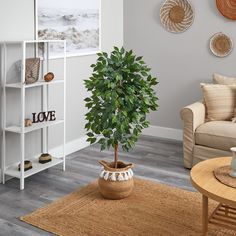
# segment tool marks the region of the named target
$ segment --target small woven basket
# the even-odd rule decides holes
[[[40,60],[40,58],[27,58],[26,60],[25,77],[25,83],[27,84],[31,84],[37,82],[39,77]]]

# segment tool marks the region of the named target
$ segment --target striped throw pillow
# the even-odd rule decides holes
[[[206,120],[208,121],[227,120],[231,120],[234,116],[234,111],[236,96],[236,85],[229,85],[209,84],[201,84],[202,89],[204,98],[204,101],[206,105]]]
[[[216,74],[213,74],[213,81],[215,84],[230,85],[236,85],[236,77],[231,77],[225,76],[218,74],[214,73]]]

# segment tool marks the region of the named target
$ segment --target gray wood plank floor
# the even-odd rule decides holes
[[[61,171],[61,166],[57,166],[26,179],[25,190],[20,192],[19,187],[19,180],[15,179],[11,179],[4,185],[0,185],[0,236],[24,236],[53,235],[43,231],[20,221],[19,217],[29,213],[75,190],[83,186],[96,179],[100,170],[98,163],[100,159],[112,160],[113,156],[113,151],[105,151],[101,152],[98,144],[90,147],[86,148],[67,157],[66,173]],[[127,162],[133,162],[135,166],[134,170],[135,176],[174,186],[192,191],[194,191],[189,180],[189,171],[183,167],[182,158],[182,143],[169,140],[160,139],[147,136],[142,136],[133,150],[128,153],[120,152],[120,159]]]

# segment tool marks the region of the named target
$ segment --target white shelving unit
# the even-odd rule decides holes
[[[25,178],[59,164],[63,166],[63,171],[65,171],[65,143],[66,131],[65,127],[66,115],[66,42],[63,40],[31,40],[27,41],[18,41],[0,42],[1,48],[1,72],[3,93],[2,100],[2,112],[3,134],[3,148],[2,152],[3,156],[2,161],[2,183],[5,184],[6,176],[15,177],[20,179],[20,189],[23,190],[25,185]],[[63,115],[62,119],[33,124],[32,126],[26,127],[25,126],[26,96],[26,90],[37,87],[41,88],[42,93],[41,102],[41,111],[49,111],[49,87],[56,84],[61,84],[63,87]],[[22,167],[24,166],[25,156],[25,136],[27,133],[34,132],[41,129],[41,135],[42,139],[41,146],[41,153],[49,153],[49,130],[51,126],[55,126],[60,124],[63,125],[63,141],[62,145],[63,147],[61,156],[52,158],[52,161],[45,164],[41,164],[37,161],[39,156],[26,159],[32,161],[33,168],[27,171],[26,172],[23,167],[19,172],[18,167],[18,163]],[[34,57],[38,57],[38,52],[39,44],[43,45],[42,55],[40,57],[40,65],[42,68],[41,78],[35,83],[31,84],[25,84],[25,73],[26,67],[25,62],[28,57],[26,49],[29,47],[33,48],[34,53]],[[56,59],[50,56],[50,47],[52,43],[60,43],[63,47],[62,52],[63,68],[63,74],[62,78],[56,78],[50,82],[45,82],[42,75],[50,71],[50,59],[55,60]],[[20,78],[12,83],[7,81],[7,75],[9,67],[7,59],[8,59],[8,52],[7,48],[12,45],[19,47],[21,62]],[[19,97],[20,103],[20,124],[9,125],[7,121],[7,112],[9,108],[7,106],[7,98],[8,90],[15,89],[21,92]],[[7,141],[6,136],[8,132],[16,135],[20,140],[20,151],[19,149],[20,159],[15,162],[16,163],[7,164],[7,153],[6,149]]]

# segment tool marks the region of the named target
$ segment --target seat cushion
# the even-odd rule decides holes
[[[217,149],[228,151],[230,151],[230,148],[236,146],[236,123],[233,123],[229,121],[210,121],[212,122],[207,122],[201,125],[196,129],[195,138],[195,144],[200,145]]]

